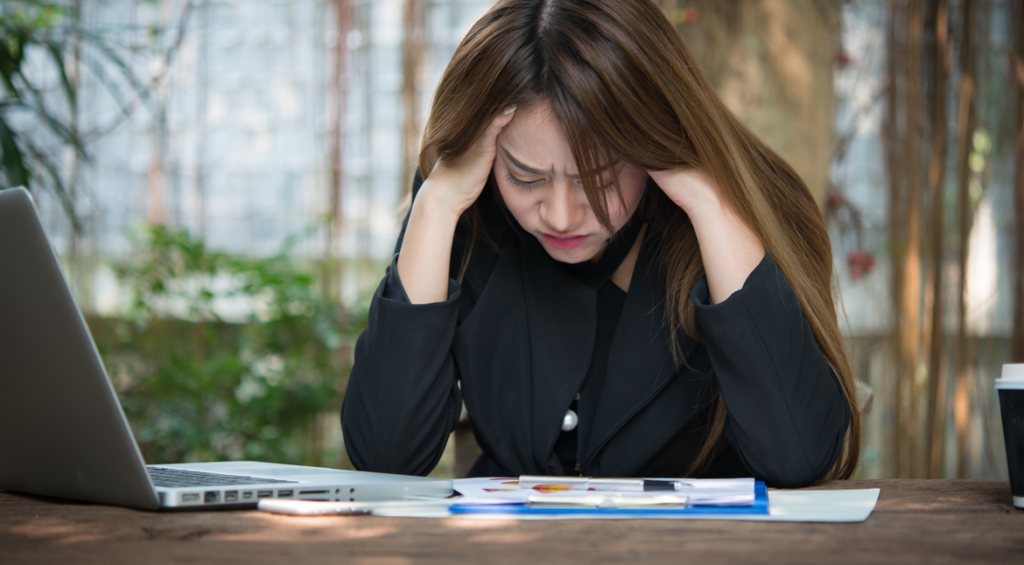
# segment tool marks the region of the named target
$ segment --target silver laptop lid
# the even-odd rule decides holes
[[[252,479],[239,484],[155,488],[84,320],[71,294],[56,257],[46,237],[28,192],[20,188],[0,191],[0,489],[147,509],[252,506],[262,497],[360,501],[417,496],[446,496],[452,493],[452,481],[446,480],[245,461],[163,465],[159,467],[235,476],[229,479]]]
[[[84,320],[74,300],[27,191],[17,188],[0,191],[0,489],[148,509],[159,508],[159,500]]]

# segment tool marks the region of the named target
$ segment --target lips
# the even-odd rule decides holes
[[[584,235],[567,237],[560,237],[546,233],[542,233],[543,236],[548,243],[553,247],[560,250],[566,250],[573,249],[579,246],[587,239],[588,235]]]

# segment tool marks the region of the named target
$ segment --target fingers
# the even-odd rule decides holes
[[[497,138],[503,128],[511,122],[515,115],[516,105],[512,104],[496,114],[495,114],[465,155],[460,158],[462,165],[474,170],[485,179],[491,168],[497,153]]]
[[[477,138],[465,153],[451,160],[438,159],[430,175],[431,186],[436,186],[435,190],[443,195],[443,201],[448,203],[450,208],[460,214],[474,202],[482,190],[490,174],[497,152],[497,137],[505,126],[514,118],[516,106],[512,104],[494,115]]]
[[[496,128],[495,135],[506,125],[512,120],[517,109],[517,104],[511,104],[494,117],[492,121],[491,127]]]
[[[481,145],[480,149],[483,154],[489,154],[493,155],[495,153],[496,139],[504,127],[511,122],[514,117],[517,106],[514,103],[495,115],[477,143]]]

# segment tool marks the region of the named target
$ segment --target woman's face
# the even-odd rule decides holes
[[[598,221],[587,198],[568,142],[549,104],[542,102],[517,109],[515,116],[497,137],[497,153],[494,164],[494,175],[504,202],[522,228],[536,237],[552,258],[567,263],[578,263],[599,258],[606,247],[611,234]],[[607,209],[615,232],[627,223],[639,204],[647,178],[645,170],[620,162],[608,163],[600,179],[606,187]],[[620,201],[614,188],[616,183],[624,198],[625,207]]]

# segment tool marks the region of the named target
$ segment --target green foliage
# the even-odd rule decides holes
[[[337,303],[325,298],[310,270],[301,270],[289,256],[292,240],[277,255],[263,259],[244,258],[213,251],[185,231],[154,227],[136,242],[132,260],[118,267],[118,277],[132,298],[125,319],[95,322],[95,334],[124,407],[147,461],[161,462],[251,459],[321,465],[321,445],[317,445],[317,417],[338,408],[348,371],[347,360],[341,361],[342,346],[366,324],[362,321],[339,328]],[[230,324],[220,312],[231,309],[242,313]]]

